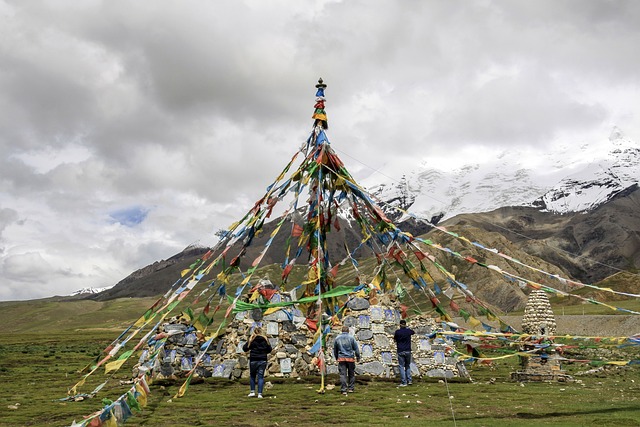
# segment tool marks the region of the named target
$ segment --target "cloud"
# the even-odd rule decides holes
[[[137,268],[173,254],[194,241],[212,242],[217,229],[225,228],[252,206],[308,136],[317,78],[325,78],[330,140],[356,178],[398,179],[407,169],[429,158],[449,158],[461,163],[479,149],[488,153],[514,146],[541,149],[562,141],[605,141],[612,125],[617,125],[630,137],[640,141],[638,56],[640,5],[633,1],[506,2],[411,2],[318,0],[311,2],[207,1],[167,2],[61,1],[42,4],[0,0],[0,179],[0,280],[6,285],[0,299],[50,295],[83,287],[110,286]],[[24,261],[39,255],[43,261],[37,274],[47,275],[47,286],[41,286],[21,267]]]

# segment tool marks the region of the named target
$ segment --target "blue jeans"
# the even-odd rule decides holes
[[[340,361],[338,364],[338,368],[341,382],[341,392],[346,392],[349,390],[354,390],[355,384],[355,362]]]
[[[398,361],[400,374],[401,384],[407,384],[412,382],[412,379],[410,366],[411,362],[411,351],[405,351],[403,352],[398,352]]]
[[[250,387],[251,391],[255,391],[256,382],[258,387],[258,394],[262,394],[264,383],[264,373],[267,365],[267,361],[250,361]]]

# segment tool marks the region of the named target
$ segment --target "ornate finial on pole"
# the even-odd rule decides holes
[[[312,118],[315,119],[314,126],[320,125],[323,129],[327,129],[328,127],[327,119],[324,107],[325,100],[324,95],[324,89],[328,86],[324,83],[322,78],[319,78],[318,83],[314,86],[317,88],[316,97],[316,103],[314,106],[315,110]]]

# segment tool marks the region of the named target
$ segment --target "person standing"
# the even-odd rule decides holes
[[[355,363],[360,361],[360,352],[358,343],[353,336],[349,334],[349,326],[342,326],[342,333],[335,338],[333,349],[335,359],[338,363],[338,367],[341,384],[341,391],[343,395],[350,393],[355,391]]]
[[[399,386],[403,387],[412,384],[411,367],[410,369],[412,355],[411,354],[411,336],[415,334],[414,331],[406,326],[406,320],[402,319],[400,322],[400,328],[394,332],[394,341],[396,342],[398,362],[401,382]]]
[[[257,384],[258,398],[263,398],[262,394],[264,385],[264,375],[267,365],[268,354],[272,351],[272,347],[263,332],[261,327],[256,326],[247,342],[243,346],[243,351],[250,351],[250,355],[249,359],[250,363],[250,392],[247,397],[255,397],[256,386]]]

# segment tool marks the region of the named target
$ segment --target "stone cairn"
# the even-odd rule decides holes
[[[196,371],[196,376],[237,379],[249,377],[248,354],[241,349],[255,325],[261,325],[273,348],[269,358],[266,375],[277,377],[300,377],[319,374],[316,357],[308,352],[313,347],[316,325],[308,320],[296,306],[288,306],[265,316],[260,309],[237,313],[222,335],[213,341]],[[378,377],[399,377],[396,349],[393,335],[398,326],[400,318],[400,304],[389,295],[378,296],[371,299],[357,297],[350,300],[342,318],[343,324],[347,325],[359,343],[362,357],[356,368],[357,374]],[[177,379],[186,376],[191,369],[205,338],[183,316],[173,318],[159,328],[159,334],[169,334],[164,347],[152,363],[149,356],[153,354],[152,346],[144,350],[134,371],[137,375],[139,366],[152,364],[151,373],[154,380]],[[464,365],[451,355],[452,342],[432,337],[437,328],[434,318],[420,316],[409,320],[407,325],[417,333],[412,337],[413,361],[411,367],[413,375],[440,378],[451,378],[456,377],[468,379],[469,375]],[[329,374],[338,374],[337,364],[333,357],[333,340],[341,332],[341,325],[334,325],[326,337],[325,365]],[[285,292],[274,292],[271,297],[270,302],[291,301],[291,295]]]
[[[571,377],[562,371],[560,362],[561,358],[552,348],[553,341],[552,336],[556,334],[556,321],[547,296],[543,290],[534,290],[529,295],[522,320],[522,329],[524,333],[532,336],[531,340],[520,345],[520,351],[531,351],[537,348],[540,350],[521,358],[521,371],[511,372],[511,379],[518,381],[572,381]]]
[[[545,292],[541,290],[533,290],[529,295],[522,320],[522,329],[524,333],[538,336],[555,335],[556,331],[556,324],[555,317],[548,298]]]

